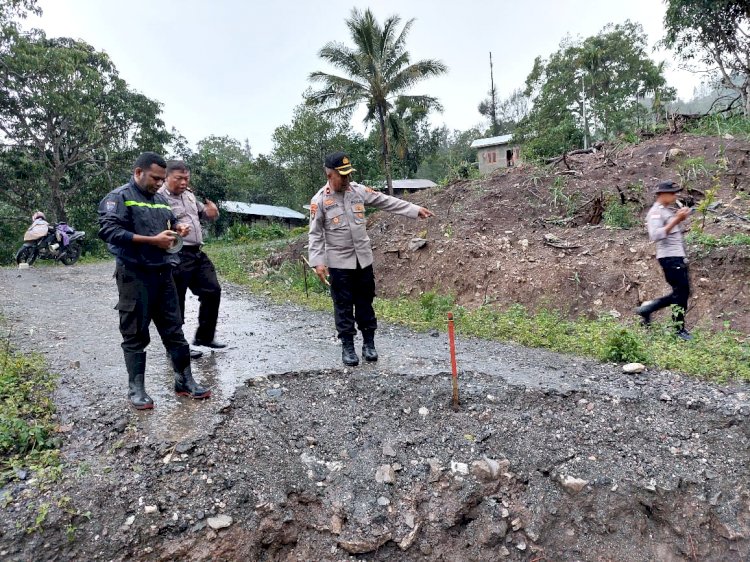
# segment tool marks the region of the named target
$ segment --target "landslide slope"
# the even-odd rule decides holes
[[[461,181],[408,198],[436,212],[436,217],[419,222],[379,212],[372,217],[369,229],[374,248],[378,291],[381,296],[418,295],[428,291],[454,295],[458,303],[474,308],[487,303],[504,309],[517,302],[531,309],[545,308],[559,310],[572,317],[612,313],[630,317],[639,302],[668,292],[643,224],[647,210],[653,202],[652,188],[659,180],[672,179],[688,187],[682,196],[686,203],[698,206],[712,187],[718,188],[706,216],[703,231],[689,246],[691,278],[693,286],[688,323],[715,327],[729,326],[746,333],[750,328],[748,274],[750,247],[736,241],[750,233],[750,183],[749,178],[750,142],[729,137],[707,137],[683,133],[652,138],[637,144],[608,145],[596,153],[571,156],[545,167],[526,165],[500,171],[481,179]],[[695,230],[703,220],[699,212],[689,222]],[[428,241],[418,249],[409,243],[416,237]],[[717,244],[718,239],[733,236],[734,243]],[[630,228],[615,227],[631,221]]]

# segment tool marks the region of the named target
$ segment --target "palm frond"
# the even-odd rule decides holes
[[[430,77],[442,74],[447,71],[447,67],[442,61],[431,59],[426,59],[413,64],[403,69],[390,79],[390,92],[394,94],[407,89],[417,83]]]

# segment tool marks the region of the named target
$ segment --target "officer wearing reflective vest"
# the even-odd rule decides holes
[[[346,366],[356,366],[360,362],[354,347],[355,321],[363,337],[362,356],[367,361],[377,361],[378,357],[374,342],[377,321],[372,305],[375,293],[372,249],[366,229],[365,207],[369,205],[384,210],[413,218],[427,218],[434,215],[431,211],[403,200],[380,193],[351,181],[351,174],[355,171],[347,155],[341,151],[325,157],[325,171],[328,182],[312,199],[310,207],[309,251],[309,263],[323,283],[330,284],[334,308],[334,316],[338,336],[342,343],[342,360]]]
[[[182,319],[176,290],[172,275],[178,258],[167,251],[175,244],[174,232],[182,236],[189,233],[188,225],[179,225],[166,199],[157,193],[166,177],[166,163],[162,157],[152,152],[140,154],[135,163],[133,176],[128,183],[111,191],[99,204],[99,237],[108,243],[109,250],[116,256],[115,276],[119,294],[117,306],[125,363],[128,374],[130,403],[137,409],[150,409],[155,405],[145,389],[146,348],[150,341],[149,326],[153,319],[165,347],[169,352],[175,373],[175,393],[196,398],[209,398],[211,392],[195,383],[191,372],[189,348],[182,331]]]

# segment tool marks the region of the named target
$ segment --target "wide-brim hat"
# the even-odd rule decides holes
[[[336,152],[325,157],[325,167],[336,171],[341,175],[347,175],[355,171],[348,156],[343,152]]]
[[[664,193],[676,193],[682,190],[683,188],[675,182],[670,180],[663,181],[658,183],[654,191],[655,194]]]

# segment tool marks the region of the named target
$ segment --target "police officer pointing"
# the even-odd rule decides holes
[[[342,361],[347,366],[358,366],[359,360],[354,347],[355,321],[363,337],[362,355],[366,361],[377,361],[378,357],[374,342],[374,334],[377,327],[377,321],[372,305],[375,293],[375,284],[372,265],[373,255],[366,229],[365,207],[369,205],[384,210],[413,218],[426,218],[434,215],[431,211],[403,200],[380,193],[351,181],[351,173],[355,171],[347,155],[342,152],[337,152],[325,158],[325,172],[329,182],[312,198],[309,237],[309,263],[323,283],[330,283],[336,328],[342,344]]]
[[[690,284],[681,224],[689,217],[690,209],[682,208],[676,210],[672,207],[677,201],[677,193],[683,188],[672,181],[662,181],[655,188],[656,201],[647,214],[647,227],[650,239],[656,243],[656,256],[662,268],[666,280],[672,288],[672,293],[657,299],[645,302],[635,310],[642,318],[644,325],[648,326],[651,321],[651,314],[670,305],[676,305],[673,315],[677,336],[684,340],[693,338],[685,328],[684,320],[690,293]]]
[[[100,229],[99,234],[116,258],[115,276],[119,294],[117,306],[125,363],[128,374],[130,403],[137,409],[150,409],[155,405],[145,389],[146,348],[150,341],[149,326],[153,320],[172,361],[175,372],[175,393],[195,398],[208,398],[211,392],[199,386],[193,379],[190,366],[189,348],[182,331],[182,322],[177,295],[172,275],[178,257],[166,251],[175,244],[174,231],[183,236],[189,233],[189,227],[177,224],[177,220],[166,200],[157,192],[165,180],[166,163],[162,157],[152,152],[140,154],[135,163],[133,176],[128,183],[111,191],[101,202],[98,209]]]

